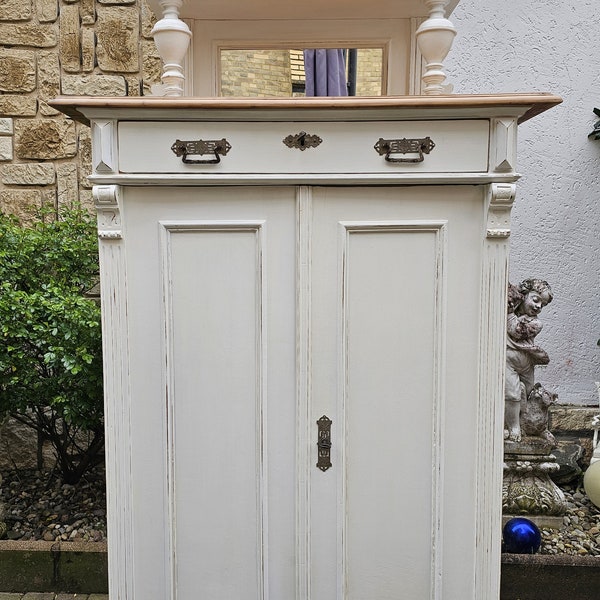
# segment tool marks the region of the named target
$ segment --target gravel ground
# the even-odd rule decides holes
[[[8,528],[6,538],[16,540],[102,541],[106,539],[106,505],[104,472],[101,467],[86,475],[77,486],[65,484],[55,475],[34,471],[15,471],[2,473],[3,479],[0,495],[0,501],[4,503],[5,511],[4,519]],[[568,511],[563,519],[564,525],[560,530],[543,529],[541,554],[558,554],[600,556],[600,510],[590,503],[580,484],[561,487],[568,502]]]
[[[106,539],[106,502],[104,468],[97,468],[85,476],[77,485],[63,484],[59,477],[50,473],[41,473],[35,470],[21,470],[2,473],[0,500],[4,505],[4,520],[7,526],[6,538],[14,540],[79,541],[101,541]]]
[[[540,554],[600,556],[600,510],[592,504],[585,494],[582,484],[561,486],[568,504],[567,514],[563,518],[563,525],[560,530],[542,529],[542,544]]]

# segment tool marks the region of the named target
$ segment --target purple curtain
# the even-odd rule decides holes
[[[310,49],[304,51],[304,61],[306,81],[306,96],[347,96],[348,92],[346,82],[346,70],[344,56],[344,51],[341,49]]]

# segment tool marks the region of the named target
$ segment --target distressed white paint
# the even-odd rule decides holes
[[[445,65],[456,93],[483,93],[525,90],[550,91],[564,97],[561,106],[519,127],[519,169],[523,174],[513,214],[510,279],[516,283],[530,276],[544,278],[552,285],[554,300],[544,311],[544,329],[537,339],[550,356],[550,365],[537,368],[537,378],[547,387],[557,392],[561,403],[592,404],[596,402],[595,382],[600,372],[600,352],[596,344],[600,334],[600,236],[597,231],[600,220],[600,143],[587,138],[597,118],[591,110],[600,106],[600,83],[598,76],[600,52],[595,24],[598,19],[598,0],[507,0],[503,2],[482,2],[478,0],[461,0],[451,17],[459,32]]]
[[[174,599],[192,598],[202,580],[204,593],[217,600],[243,596],[249,599],[268,599],[266,584],[268,573],[266,401],[264,383],[266,352],[264,222],[216,221],[162,222],[165,232],[163,241],[168,353],[168,437],[169,499],[171,519],[171,557]],[[223,565],[230,569],[231,576],[225,576]],[[208,340],[222,340],[222,344],[209,343]]]
[[[500,571],[494,567],[499,564],[501,548],[493,536],[501,527],[501,497],[502,475],[501,471],[489,468],[491,464],[503,464],[503,441],[502,437],[504,408],[503,402],[489,403],[489,397],[502,397],[504,392],[505,338],[506,323],[505,310],[505,292],[508,281],[508,236],[510,232],[510,214],[516,191],[514,184],[491,184],[488,189],[487,198],[488,206],[487,237],[483,252],[479,317],[480,321],[480,340],[479,387],[477,408],[478,452],[476,459],[476,483],[478,500],[475,535],[476,533],[475,598],[498,598],[500,591]]]
[[[314,427],[312,416],[312,338],[311,305],[312,275],[311,270],[312,226],[312,188],[308,186],[298,186],[296,194],[296,362],[296,525],[296,600],[312,599],[311,582],[311,520],[310,503],[311,491],[310,482],[313,469],[312,458]]]
[[[112,173],[117,169],[116,160],[117,152],[116,145],[117,141],[116,130],[116,121],[112,120],[98,119],[92,123],[92,164],[94,172],[103,173]]]
[[[133,491],[132,486],[131,405],[127,295],[127,274],[124,245],[119,224],[116,228],[112,217],[119,216],[122,202],[121,189],[117,186],[94,186],[93,193],[98,213],[102,319],[104,382],[104,411],[106,427],[107,515],[109,536],[109,590],[111,597],[121,600],[135,600],[135,590],[133,573],[134,547]],[[108,225],[106,215],[111,215]]]
[[[479,312],[479,276],[470,294],[465,286],[444,277],[456,265],[469,272],[481,259],[482,189],[445,186],[438,188],[400,188],[316,189],[313,195],[313,247],[324,249],[320,258],[313,257],[312,270],[312,310],[313,415],[343,415],[334,420],[334,468],[322,477],[315,476],[311,484],[313,536],[312,553],[313,565],[330,565],[324,571],[313,566],[312,590],[315,598],[368,598],[397,598],[403,591],[416,598],[473,598],[474,570],[457,578],[452,575],[475,564],[475,538],[465,539],[459,532],[475,516],[470,511],[475,505],[475,480],[469,476],[447,477],[448,473],[464,473],[464,456],[476,456],[476,411],[471,409],[477,390],[478,374],[465,367],[478,355],[477,343],[461,345],[458,353],[450,350],[451,340],[478,334],[478,326],[462,317]],[[340,501],[346,507],[333,522],[322,508]],[[338,381],[329,375],[332,363],[337,365]],[[455,418],[460,414],[466,420],[457,428]],[[480,223],[470,230],[465,221]],[[409,475],[413,469],[428,476]],[[408,511],[412,517],[397,520]],[[419,448],[419,459],[410,448]],[[438,219],[448,217],[448,226]]]
[[[215,598],[331,600],[395,599],[405,592],[425,600],[497,598],[500,567],[498,522],[483,516],[500,513],[501,435],[504,305],[509,217],[514,195],[515,171],[495,172],[492,156],[512,156],[510,126],[527,106],[514,106],[510,116],[500,104],[501,115],[458,112],[450,131],[442,128],[452,108],[435,109],[430,131],[458,136],[464,123],[463,147],[477,148],[483,159],[467,153],[465,167],[483,160],[480,185],[463,185],[473,173],[391,170],[382,186],[347,185],[358,176],[338,171],[344,155],[329,153],[319,174],[340,186],[293,186],[297,176],[276,160],[271,173],[254,173],[256,186],[240,186],[244,176],[229,168],[215,187],[203,171],[180,174],[187,186],[171,186],[173,180],[153,174],[162,161],[151,158],[138,176],[145,185],[98,185],[96,191],[103,256],[108,307],[105,316],[108,403],[107,424],[113,442],[110,483],[114,537],[111,593],[127,600],[188,600],[201,591]],[[325,473],[316,468],[316,420],[325,413],[333,420],[332,468]],[[156,127],[133,129],[119,126],[118,152],[143,153],[160,133]],[[408,121],[397,107],[383,108],[382,122],[400,127],[427,123],[429,106],[410,109]],[[348,110],[331,108],[314,125],[330,127],[330,136],[341,135]],[[279,132],[266,155],[281,152],[280,121],[273,109],[273,122],[262,117],[261,127]],[[210,116],[202,124],[234,131],[244,109],[231,120]],[[129,175],[95,173],[93,181],[108,177],[130,184]],[[168,124],[186,117],[178,107],[165,112]],[[509,125],[494,132],[488,149],[489,125],[501,118]],[[134,107],[122,120],[144,122]],[[290,184],[273,186],[271,174]],[[375,126],[378,118],[351,125]],[[302,175],[314,184],[320,180],[310,173]]]
[[[150,170],[154,173],[221,174],[233,173],[237,175],[271,173],[301,174],[346,173],[378,173],[385,174],[408,173],[482,173],[488,171],[489,120],[474,119],[466,121],[447,120],[439,121],[390,121],[362,123],[355,122],[271,123],[267,129],[263,123],[241,123],[129,122],[119,124],[120,171],[126,173],[144,173]],[[225,137],[232,147],[218,164],[186,164],[170,149],[175,140],[219,140]],[[389,162],[373,148],[379,139],[427,138],[434,140],[435,146],[430,153],[422,155],[422,162],[414,163]],[[320,137],[321,141],[317,146],[301,150],[287,147],[282,140],[301,131]],[[412,152],[407,154],[392,154],[393,159],[417,159],[418,153]],[[213,155],[189,156],[190,160],[209,160]],[[146,152],[139,153],[139,143],[145,144]]]
[[[119,186],[111,185],[98,185],[93,187],[93,195],[97,212],[98,236],[101,239],[122,239],[121,202],[121,192]]]
[[[339,302],[341,309],[339,421],[344,446],[341,450],[341,493],[345,516],[339,533],[343,598],[357,600],[377,594],[381,598],[395,598],[401,595],[434,599],[441,598],[442,568],[441,538],[443,529],[441,509],[445,502],[441,467],[443,420],[442,415],[445,387],[445,300],[446,222],[425,221],[339,222]],[[406,527],[405,514],[411,514],[412,527]],[[397,259],[418,254],[419,261]],[[413,447],[421,448],[417,458],[412,452]],[[431,566],[429,571],[418,565],[422,562]]]
[[[183,96],[185,83],[185,73],[183,61],[188,49],[192,34],[187,24],[179,18],[183,0],[158,0],[161,10],[156,13],[159,18],[151,32],[163,64],[161,78],[163,96]]]
[[[445,16],[447,0],[422,0],[430,11],[428,19],[423,22],[415,33],[419,49],[425,62],[425,70],[422,76],[423,83],[422,90],[425,95],[442,95],[446,90],[443,84],[446,78],[443,62],[449,52],[457,30]]]

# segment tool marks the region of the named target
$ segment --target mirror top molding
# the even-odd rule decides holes
[[[182,0],[179,16],[183,19],[222,20],[285,20],[292,19],[315,20],[346,19],[377,19],[425,17],[430,13],[424,0],[303,0],[232,0],[225,2],[221,0]],[[163,11],[160,0],[147,0],[148,5],[157,18],[161,18]],[[446,6],[446,15],[449,15],[460,0],[449,0]]]

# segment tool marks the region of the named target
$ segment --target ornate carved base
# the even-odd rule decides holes
[[[502,498],[503,514],[514,516],[526,516],[539,519],[545,517],[560,517],[566,513],[566,501],[562,492],[550,478],[550,474],[557,471],[559,467],[554,456],[551,454],[552,444],[543,438],[525,438],[520,442],[505,441],[504,448],[504,472]],[[548,519],[549,523],[556,519]]]

